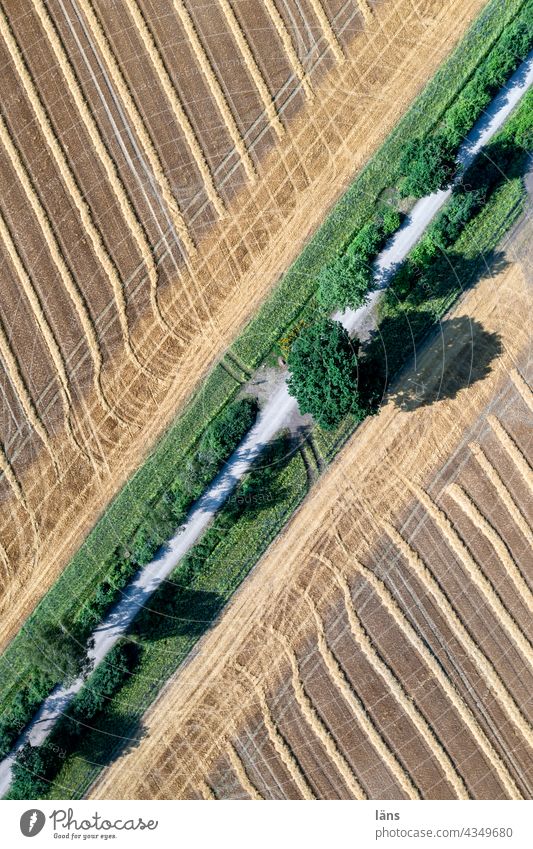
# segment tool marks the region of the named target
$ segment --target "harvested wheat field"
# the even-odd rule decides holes
[[[0,170],[3,188],[0,210],[1,287],[0,356],[3,365],[0,440],[1,647],[7,642],[52,583],[108,503],[272,287],[358,169],[377,148],[483,6],[483,0],[389,0],[381,2],[221,0],[193,7],[182,0],[4,0],[0,5]]]
[[[433,798],[531,798],[533,787],[532,691],[533,523],[531,418],[533,407],[527,319],[531,309],[530,225],[524,226],[507,252],[508,265],[479,282],[444,319],[439,332],[425,345],[416,365],[403,373],[395,396],[357,431],[210,633],[146,716],[146,737],[109,769],[92,789],[93,798]]]

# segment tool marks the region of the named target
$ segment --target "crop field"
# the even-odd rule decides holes
[[[101,513],[260,304],[355,173],[374,152],[484,5],[483,0],[357,2],[337,0],[223,0],[197,5],[180,0],[4,0],[0,5],[0,170],[3,188],[0,206],[1,296],[0,513],[1,643],[4,647],[51,584]]]
[[[533,573],[529,556],[533,539],[531,414],[533,410],[533,377],[528,359],[530,339],[523,317],[531,312],[531,223],[518,227],[493,269],[446,316],[413,365],[403,372],[391,400],[358,430],[232,602],[225,615],[167,687],[145,719],[144,739],[105,772],[91,790],[92,798],[532,798],[532,639]]]

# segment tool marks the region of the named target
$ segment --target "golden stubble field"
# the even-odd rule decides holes
[[[0,170],[3,188],[0,210],[1,288],[0,357],[3,367],[0,432],[0,567],[2,576],[0,646],[5,645],[57,576],[106,505],[140,462],[200,381],[254,311],[359,168],[377,148],[483,6],[483,0],[357,2],[307,0],[278,7],[274,0],[225,0],[188,9],[182,0],[107,2],[103,0],[5,0],[0,9]]]
[[[145,718],[146,733],[138,746],[111,766],[91,790],[91,798],[531,798],[533,785],[532,747],[533,531],[531,416],[533,412],[532,376],[527,364],[530,347],[531,274],[526,281],[523,268],[531,265],[530,228],[524,228],[507,267],[481,281],[443,320],[440,331],[424,348],[416,366],[403,373],[395,399],[360,428],[235,597],[216,626],[165,689]]]

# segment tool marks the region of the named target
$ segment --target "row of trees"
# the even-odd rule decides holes
[[[67,754],[79,747],[83,738],[90,730],[94,721],[120,687],[127,679],[138,661],[138,647],[133,643],[119,643],[109,653],[103,662],[90,676],[82,689],[74,698],[71,704],[45,743],[40,746],[32,746],[28,744],[23,748],[13,766],[13,776],[8,798],[15,799],[36,799],[45,795],[50,782],[59,770]]]
[[[399,165],[401,176],[399,187],[401,197],[420,198],[447,187],[458,175],[457,152],[463,139],[499,89],[527,55],[533,42],[533,19],[521,19],[509,26],[448,111],[437,132],[412,140],[405,148]],[[288,346],[289,391],[297,399],[301,413],[311,413],[318,424],[325,429],[334,428],[348,412],[361,419],[369,410],[370,398],[364,398],[361,389],[360,371],[364,371],[365,363],[358,363],[358,342],[350,338],[340,323],[327,318],[320,319],[300,329]],[[430,239],[424,239],[402,271],[406,285],[413,285],[414,278],[423,274],[419,269],[431,265],[429,256],[445,249],[456,239],[464,225],[481,206],[489,186],[494,183],[503,166],[513,158],[515,144],[527,146],[532,130],[524,117],[512,141],[500,141],[498,150],[492,146],[493,157],[479,156],[464,179],[475,189],[467,191],[460,184],[451,204],[433,227]],[[347,250],[319,273],[317,283],[317,301],[325,314],[336,310],[356,309],[364,304],[373,285],[373,261],[387,236],[396,230],[400,222],[398,212],[389,208],[384,215],[364,226]],[[372,380],[364,380],[367,386],[372,386]],[[403,286],[400,278],[396,285]]]
[[[170,538],[194,501],[210,482],[253,424],[259,408],[254,398],[242,398],[230,404],[212,421],[186,465],[178,471],[170,488],[154,503],[145,505],[144,514],[131,538],[118,544],[112,555],[102,566],[104,577],[71,621],[65,622],[39,620],[33,623],[21,645],[19,661],[28,671],[25,682],[0,718],[0,758],[6,755],[44,698],[57,683],[71,681],[88,670],[84,667],[88,637],[114,603],[135,572],[152,559],[158,548]]]

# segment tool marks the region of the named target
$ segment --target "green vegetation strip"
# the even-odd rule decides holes
[[[103,766],[124,747],[125,737],[134,739],[142,733],[140,719],[161,688],[183,660],[293,513],[308,491],[306,468],[299,452],[295,452],[290,438],[282,435],[267,451],[267,461],[250,474],[215,520],[205,535],[153,597],[148,608],[137,619],[130,636],[139,653],[138,660],[123,684],[99,713],[91,718],[91,725],[73,739],[63,725],[43,747],[44,776],[56,777],[47,793],[40,773],[34,780],[24,767],[19,767],[20,781],[13,783],[9,798],[35,798],[44,794],[48,798],[76,798],[84,794]],[[92,684],[90,677],[80,694]],[[35,752],[31,749],[28,757],[35,759]]]
[[[62,575],[0,659],[0,673],[2,677],[0,747],[5,750],[31,716],[35,707],[54,683],[32,666],[31,655],[43,623],[61,622],[79,638],[107,608],[130,577],[131,568],[145,561],[155,544],[168,537],[188,503],[181,495],[193,496],[208,478],[190,474],[207,428],[224,419],[226,406],[236,395],[241,385],[219,364],[143,466],[117,496]],[[477,77],[483,91],[489,90],[479,75],[486,65],[496,81],[494,67],[486,58],[508,54],[492,50],[506,24],[515,19],[524,22],[531,14],[533,0],[508,0],[504,3],[492,0],[461,43],[424,91],[390,138],[352,185],[261,310],[232,348],[229,361],[252,368],[268,355],[277,341],[300,316],[313,317],[319,306],[314,296],[320,272],[353,245],[365,224],[382,218],[387,209],[381,200],[384,190],[399,184],[402,175],[398,166],[402,149],[411,140],[440,126],[449,107],[457,109],[460,90]],[[316,442],[323,456],[329,460],[355,427],[355,420],[349,416],[333,434],[316,433]],[[264,548],[262,538],[257,548],[250,544],[249,569]],[[290,504],[298,503],[303,494],[288,493]],[[474,104],[469,113],[472,123],[479,113]],[[250,539],[254,540],[254,522],[246,528]],[[262,529],[265,541],[271,540],[268,529]],[[301,464],[300,456],[290,462]],[[514,55],[515,68],[520,56]],[[228,598],[223,590],[220,599]],[[501,74],[501,61],[496,70]]]

